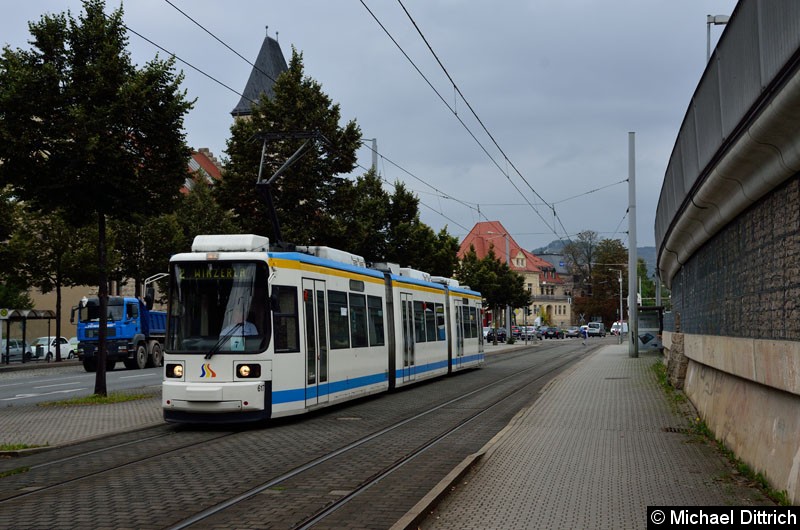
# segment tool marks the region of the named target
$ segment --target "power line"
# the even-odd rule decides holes
[[[169,0],[163,0],[184,16],[217,41],[251,66],[269,79],[274,83],[277,81],[266,72],[264,71],[255,64],[246,58],[227,44],[185,12],[176,6]]]
[[[534,194],[541,200],[546,203],[545,199],[537,192],[533,188],[530,184],[511,161],[495,139],[491,133],[477,114],[439,58],[417,24],[404,5],[401,0],[397,0],[399,4],[439,65],[451,83],[454,89],[465,103],[472,114],[507,162],[514,168],[516,172]]]
[[[554,207],[545,200],[531,185],[508,156],[485,125],[443,64],[414,19],[404,5],[401,0],[397,1],[409,19],[419,35],[451,83],[454,89],[467,106],[469,110],[498,150],[502,155],[507,164],[511,166],[519,177],[527,186],[536,197],[549,206],[557,220],[557,215]],[[529,202],[531,207],[547,225],[547,221],[542,216],[536,208]],[[555,222],[553,232],[558,238],[558,234],[555,231]],[[515,189],[520,190],[514,185]],[[509,176],[504,172],[507,178]]]
[[[487,156],[507,179],[523,199],[525,196],[516,184],[513,182],[508,174],[494,158],[457,113],[454,108],[450,106],[438,90],[432,84],[422,72],[384,25],[366,4],[363,0],[359,1],[409,62],[436,94],[442,102],[471,136]],[[531,208],[547,226],[547,222],[541,214],[530,202],[526,200]],[[506,162],[510,162],[506,157]]]

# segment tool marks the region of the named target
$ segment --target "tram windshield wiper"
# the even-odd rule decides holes
[[[222,346],[228,339],[232,337],[237,329],[244,327],[243,323],[239,322],[232,326],[225,334],[221,336],[204,357],[206,359],[210,359],[214,354],[218,353]]]

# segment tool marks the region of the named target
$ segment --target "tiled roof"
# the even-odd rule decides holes
[[[273,85],[280,74],[288,69],[287,64],[277,41],[266,35],[245,88],[242,97],[237,105],[231,112],[234,117],[243,116],[248,116],[252,113],[251,109],[253,102],[259,101],[262,93],[271,98],[274,97]]]
[[[507,259],[506,248],[506,237],[507,231],[499,221],[478,222],[461,243],[458,255],[460,259],[469,251],[471,245],[475,248],[476,254],[480,260],[488,254],[490,247],[494,246],[494,252],[497,258],[504,263]],[[545,269],[550,270],[554,269],[551,264],[519,246],[514,240],[512,236],[508,235],[508,244],[510,257],[508,266],[514,271],[524,273],[540,273]],[[521,252],[525,259],[525,268],[516,266],[514,260]],[[549,283],[562,283],[561,278],[556,274],[556,278],[548,278]]]

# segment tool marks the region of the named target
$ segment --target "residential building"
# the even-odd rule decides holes
[[[531,302],[527,319],[523,308],[513,308],[512,319],[518,326],[526,322],[531,324],[540,313],[546,315],[546,321],[552,325],[566,327],[572,323],[571,297],[571,288],[566,287],[561,276],[553,265],[521,247],[507,231],[499,221],[478,222],[466,237],[462,240],[458,256],[463,257],[473,246],[479,259],[483,259],[492,247],[497,258],[501,261],[508,263],[510,269],[523,276],[524,284],[531,295]],[[498,315],[498,321],[503,323],[502,315]],[[479,290],[479,286],[471,286]]]

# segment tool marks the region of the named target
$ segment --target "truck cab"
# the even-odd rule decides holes
[[[106,343],[107,347],[106,370],[112,370],[117,362],[121,360],[128,369],[134,369],[160,365],[162,361],[163,342],[166,320],[165,312],[150,311],[141,300],[133,297],[109,296],[106,314]],[[99,299],[95,297],[83,299],[78,307],[73,308],[72,321],[77,309],[77,320],[78,356],[87,372],[94,372],[97,368],[101,311]]]

